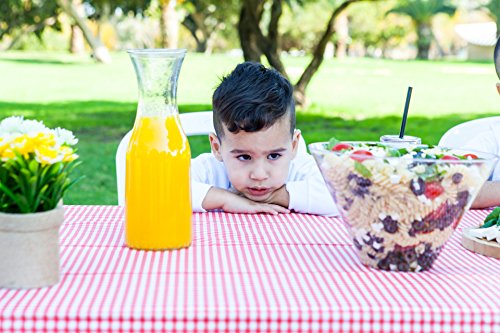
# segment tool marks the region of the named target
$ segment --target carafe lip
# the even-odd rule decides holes
[[[147,48],[143,49],[128,49],[126,50],[128,54],[132,56],[136,55],[141,56],[155,57],[166,56],[178,56],[183,55],[185,54],[187,50],[185,49],[179,49],[159,48]]]

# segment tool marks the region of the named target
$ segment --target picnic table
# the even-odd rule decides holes
[[[306,214],[252,215],[215,212],[193,214],[193,241],[190,248],[176,251],[135,251],[124,246],[124,210],[117,206],[65,206],[65,221],[61,229],[61,282],[54,287],[28,290],[0,289],[0,332],[61,331],[176,331],[181,332],[212,331],[247,331],[424,332],[500,332],[500,261],[467,251],[460,244],[460,235],[463,228],[480,224],[489,210],[475,210],[468,212],[430,271],[418,273],[398,273],[375,270],[361,265],[356,256],[354,247],[340,219]]]

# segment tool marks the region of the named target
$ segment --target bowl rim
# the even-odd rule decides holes
[[[418,158],[406,159],[409,161],[414,162],[448,164],[481,164],[487,161],[492,161],[496,163],[500,158],[500,156],[496,154],[486,152],[470,149],[456,148],[441,146],[434,146],[434,147],[450,149],[452,151],[461,151],[465,153],[473,153],[477,155],[479,159],[449,160],[430,158]],[[325,148],[330,142],[324,141],[322,142],[315,142],[308,145],[311,154],[318,153],[324,153],[333,154],[340,157],[345,153],[332,151]],[[364,160],[387,160],[392,161],[397,160],[401,160],[401,157],[393,156],[369,156]],[[373,141],[340,141],[341,143],[360,144],[380,144],[384,145],[384,143]],[[419,145],[416,147],[423,146],[428,146],[426,145]]]

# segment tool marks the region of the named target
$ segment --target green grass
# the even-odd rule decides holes
[[[493,64],[481,63],[398,61],[366,59],[326,60],[309,87],[308,93],[311,103],[307,110],[298,110],[297,123],[307,142],[322,141],[332,136],[347,140],[376,140],[383,134],[397,134],[407,88],[410,83],[414,87],[407,129],[408,134],[420,136],[425,143],[437,143],[442,134],[455,124],[478,117],[496,115],[500,112],[499,101],[495,86],[496,78]],[[65,197],[66,204],[116,204],[116,185],[114,157],[118,143],[133,124],[137,99],[137,89],[135,75],[130,61],[125,53],[115,54],[112,65],[95,64],[90,59],[55,53],[0,53],[0,118],[12,115],[21,115],[42,120],[50,127],[60,126],[73,130],[80,140],[78,147],[82,163],[78,172],[86,176]],[[221,76],[230,72],[241,59],[222,55],[207,56],[189,53],[184,61],[179,81],[178,98],[180,112],[210,110],[211,95]],[[308,61],[303,58],[286,58],[285,62],[291,76],[294,80]],[[206,137],[190,138],[193,156],[209,149]]]

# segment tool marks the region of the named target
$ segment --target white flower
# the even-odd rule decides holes
[[[74,145],[78,143],[78,139],[76,139],[72,132],[72,131],[67,130],[59,127],[53,131],[56,137],[56,141],[58,145],[65,145],[70,146]]]
[[[16,133],[20,133],[22,124],[23,124],[23,117],[21,116],[14,116],[3,119],[0,123],[0,134],[1,136],[5,136],[7,134]]]
[[[23,133],[30,135],[31,134],[36,134],[49,131],[49,130],[43,123],[43,122],[35,120],[24,120],[20,128],[20,132]]]

